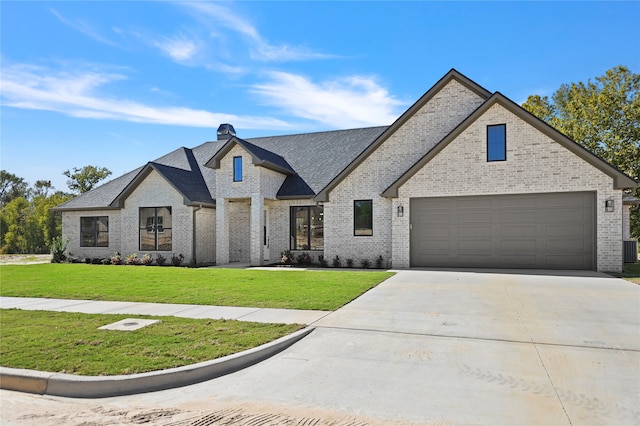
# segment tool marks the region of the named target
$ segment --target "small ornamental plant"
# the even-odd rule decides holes
[[[182,254],[177,255],[173,254],[172,253],[171,262],[173,266],[180,266],[182,263],[184,259],[184,255]]]
[[[350,259],[346,259],[346,266],[349,268],[353,268],[354,263],[353,259],[349,258]]]
[[[111,264],[114,265],[122,265],[123,262],[122,257],[117,251],[111,258]]]
[[[361,260],[361,267],[364,269],[368,269],[370,266],[370,260],[368,259],[365,259]]]
[[[281,260],[282,264],[289,265],[293,263],[293,258],[290,251],[288,250],[287,250],[281,253]]]
[[[310,265],[312,261],[312,260],[309,254],[305,252],[302,252],[302,253],[298,255],[296,259],[298,264],[303,265]]]
[[[156,257],[156,263],[158,266],[162,266],[165,265],[166,261],[166,259],[163,255],[159,254]]]
[[[328,263],[326,259],[325,260],[324,255],[319,255],[318,260],[320,266],[324,268],[328,267]]]
[[[144,265],[148,266],[152,264],[153,263],[153,259],[151,255],[149,253],[145,253],[141,259],[140,262]]]
[[[140,260],[134,252],[126,257],[125,264],[128,265],[138,265],[140,264]]]
[[[342,264],[341,260],[338,255],[336,255],[332,260],[332,266],[335,268],[339,268],[343,265]]]
[[[376,257],[376,267],[377,269],[381,269],[383,268],[384,260],[381,254],[377,259]]]

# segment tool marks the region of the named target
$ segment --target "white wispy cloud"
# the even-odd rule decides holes
[[[163,52],[177,62],[187,62],[193,58],[198,52],[198,43],[195,39],[189,38],[182,34],[178,34],[171,37],[163,37],[159,40],[152,43]]]
[[[101,34],[89,23],[83,20],[78,19],[76,20],[72,20],[65,17],[56,10],[51,7],[50,12],[64,24],[106,45],[117,47],[117,43],[114,42]]]
[[[270,81],[253,85],[251,90],[262,98],[264,103],[278,107],[295,116],[329,125],[334,128],[344,128],[383,125],[391,124],[398,116],[407,103],[399,100],[392,96],[371,77],[361,76],[353,76],[317,83],[303,76],[284,72],[271,72],[269,75]]]
[[[182,7],[203,24],[210,28],[216,37],[220,37],[220,33],[216,29],[220,27],[242,36],[249,50],[250,57],[255,60],[266,61],[295,61],[334,58],[338,56],[314,51],[306,47],[291,45],[286,43],[272,44],[264,38],[252,23],[231,9],[222,5],[208,2],[179,2],[178,5]]]
[[[2,105],[6,107],[54,111],[72,117],[117,120],[132,122],[197,127],[216,127],[223,122],[232,122],[237,128],[254,129],[286,129],[291,127],[284,121],[271,117],[245,116],[215,112],[178,106],[161,106],[149,105],[134,100],[119,98],[107,95],[101,89],[106,85],[127,79],[126,75],[114,72],[104,72],[74,67],[70,70],[58,71],[28,64],[8,64],[4,60],[3,71],[0,77]]]

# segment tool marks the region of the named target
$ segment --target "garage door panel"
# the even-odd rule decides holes
[[[418,266],[531,268],[552,269],[592,269],[594,264],[595,242],[595,194],[591,192],[578,193],[530,194],[511,195],[427,198],[412,199],[410,208],[412,229],[410,234],[411,266]]]
[[[538,225],[534,224],[525,224],[521,225],[506,225],[500,226],[499,235],[504,238],[520,238],[535,237],[538,233]]]

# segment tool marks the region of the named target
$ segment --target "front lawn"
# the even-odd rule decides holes
[[[335,310],[352,300],[394,274],[378,271],[354,271],[336,270],[308,271],[254,270],[211,268],[191,268],[66,264],[38,264],[34,265],[3,265],[0,269],[0,295],[7,296],[166,303],[319,310]]]
[[[158,319],[162,321],[135,331],[121,331],[99,330],[99,327],[133,316],[129,315],[94,315],[56,312],[11,310],[1,309],[0,314],[0,358],[1,366],[84,375],[109,375],[132,374],[183,366],[222,357],[264,344],[301,329],[303,325],[271,324],[206,319],[202,320],[167,317],[134,316],[135,318]]]
[[[624,264],[624,272],[619,274],[614,274],[617,276],[626,280],[640,285],[640,263],[630,264],[626,263],[628,264]]]

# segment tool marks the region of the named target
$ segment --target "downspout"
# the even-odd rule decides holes
[[[194,207],[193,212],[193,217],[192,224],[193,222],[192,243],[192,260],[194,265],[197,263],[196,260],[197,259],[196,254],[197,247],[196,240],[196,228],[197,230],[196,221],[196,216],[197,218],[196,212],[203,208],[201,204],[200,206]]]

